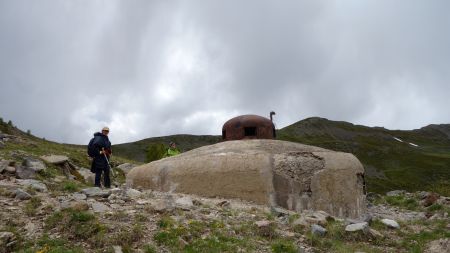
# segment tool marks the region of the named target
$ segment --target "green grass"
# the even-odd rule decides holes
[[[174,252],[235,252],[241,249],[248,251],[253,249],[253,245],[250,238],[255,236],[254,234],[247,236],[232,234],[230,232],[222,221],[217,220],[209,221],[191,221],[186,224],[179,224],[169,219],[165,218],[158,222],[160,229],[154,236],[153,238],[156,243],[161,246],[167,247]]]
[[[33,253],[37,252],[54,253],[83,253],[83,248],[72,245],[69,241],[63,239],[57,238],[51,238],[45,234],[39,239],[35,242],[28,242],[26,246],[22,249],[17,252],[24,253]]]
[[[64,209],[63,211],[55,212],[45,220],[45,228],[48,232],[48,230],[56,228],[60,232],[78,239],[88,239],[105,230],[106,228],[98,222],[96,217],[92,214],[88,212],[84,211],[78,211],[70,209]]]
[[[31,216],[35,216],[37,211],[37,208],[41,206],[42,205],[42,201],[39,197],[35,196],[32,197],[32,198],[28,200],[24,207],[24,211],[26,215]]]
[[[271,249],[273,253],[297,253],[298,251],[297,247],[296,246],[292,241],[288,240],[281,240],[281,239],[276,241],[271,244]]]

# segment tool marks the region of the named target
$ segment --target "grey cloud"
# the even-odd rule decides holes
[[[232,116],[249,113],[267,116],[269,111],[275,110],[277,127],[283,127],[308,116],[319,116],[362,124],[411,129],[431,123],[448,123],[450,118],[448,110],[450,55],[450,19],[446,13],[450,4],[446,1],[243,1],[37,1],[0,1],[0,116],[14,121],[18,126],[50,139],[74,143],[86,143],[94,131],[107,124],[112,128],[111,138],[115,142],[131,141],[153,136],[181,133],[204,134],[220,134],[221,123]]]

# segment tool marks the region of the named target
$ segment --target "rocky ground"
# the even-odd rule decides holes
[[[368,194],[368,213],[359,219],[339,219],[321,211],[311,211],[297,213],[280,208],[263,206],[237,200],[210,198],[188,195],[127,188],[124,184],[124,176],[133,165],[123,164],[115,169],[115,188],[103,189],[92,187],[93,174],[81,167],[87,163],[81,163],[66,154],[57,156],[20,150],[0,148],[0,252],[232,252],[449,252],[450,246],[450,198],[427,192],[415,192],[393,191],[386,195]],[[9,142],[3,138],[2,143]]]

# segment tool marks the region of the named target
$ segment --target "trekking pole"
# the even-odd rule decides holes
[[[114,171],[113,170],[105,153],[104,148],[102,148],[103,153],[109,167],[111,172],[112,176],[115,177]]]

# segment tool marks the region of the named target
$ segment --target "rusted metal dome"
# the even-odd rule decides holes
[[[226,122],[223,126],[222,131],[222,139],[226,141],[231,140],[254,139],[275,139],[275,127],[273,123],[270,119],[261,116],[255,115],[243,115],[231,119]]]

